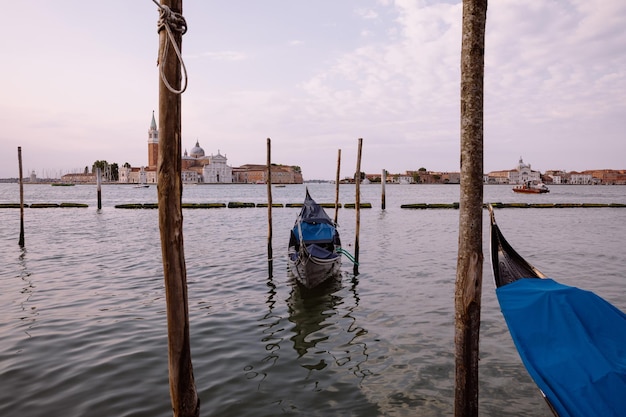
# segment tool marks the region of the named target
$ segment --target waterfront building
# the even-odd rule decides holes
[[[591,175],[593,184],[616,185],[626,185],[626,170],[601,169],[599,170],[586,170],[581,173],[583,174],[587,174]]]
[[[227,157],[218,150],[217,154],[206,155],[198,140],[190,151],[185,150],[181,160],[181,181],[187,184],[210,183],[266,183],[267,169],[266,165],[259,165],[249,164],[236,168],[227,164]],[[157,184],[157,167],[159,151],[159,134],[155,116],[153,112],[148,134],[148,165],[139,167],[126,166],[119,168],[119,183],[134,183]],[[271,166],[271,182],[278,184],[303,184],[303,179],[300,167],[275,164]]]
[[[586,185],[591,185],[593,182],[593,178],[591,174],[580,173],[574,171],[569,173],[569,184]]]
[[[217,155],[206,156],[204,150],[197,139],[195,146],[188,153],[186,149],[181,159],[181,181],[184,183],[232,183],[232,168],[227,163],[226,155],[222,155],[219,151]],[[148,166],[134,167],[126,166],[119,169],[119,183],[130,183],[157,184],[157,168],[159,149],[159,132],[153,111],[152,118],[148,132]]]
[[[233,181],[237,183],[267,183],[267,165],[250,164],[246,164],[237,168],[233,168]],[[302,173],[298,167],[283,165],[271,165],[271,182],[274,184],[302,184],[303,180]]]
[[[209,163],[203,166],[202,175],[205,183],[233,183],[233,168],[227,164],[227,160],[226,155],[221,155],[219,149],[217,155],[210,155],[208,158]]]
[[[523,184],[528,182],[535,183],[541,182],[541,175],[539,171],[533,171],[530,164],[524,164],[522,157],[520,157],[517,167],[511,170],[497,171],[493,171],[487,174],[485,182],[489,184]]]

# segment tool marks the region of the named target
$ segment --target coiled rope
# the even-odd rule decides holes
[[[159,7],[160,13],[157,34],[165,29],[168,35],[158,60],[157,64],[160,68],[160,76],[166,87],[174,94],[181,94],[186,90],[188,78],[186,68],[177,44],[174,39],[173,30],[183,35],[187,32],[187,25],[183,16],[179,13],[172,11],[168,6],[160,4],[157,0],[152,1]],[[175,50],[177,58],[181,64],[184,75],[184,82],[183,87],[179,90],[173,89],[165,76],[163,68],[166,61],[170,42]]]

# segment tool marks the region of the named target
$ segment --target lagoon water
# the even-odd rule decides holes
[[[344,257],[342,281],[321,291],[303,292],[288,276],[286,258],[287,236],[298,212],[298,208],[273,208],[273,274],[269,275],[267,257],[267,208],[184,210],[184,232],[194,373],[203,416],[451,416],[454,402],[454,302],[459,212],[453,209],[410,210],[399,206],[410,203],[451,203],[459,200],[459,185],[386,186],[386,211],[381,210],[381,185],[361,186],[361,201],[372,203],[373,208],[361,210],[359,275],[354,276],[351,262]],[[54,187],[47,185],[25,185],[25,202],[88,203],[88,208],[25,209],[25,249],[18,247],[19,210],[0,208],[0,416],[15,416],[170,416],[171,412],[168,383],[166,318],[157,210],[117,210],[114,204],[157,201],[156,187],[141,189],[118,185],[102,186],[103,209],[97,211],[96,186]],[[626,312],[625,208],[506,209],[496,210],[497,222],[512,245],[535,266],[560,282],[593,291]],[[488,216],[485,210],[482,315],[480,339],[480,414],[484,416],[548,416],[552,415],[517,354],[497,304],[489,261]],[[626,186],[552,186],[546,195],[515,195],[508,186],[485,186],[485,202],[626,203]],[[183,202],[267,202],[266,185],[199,185],[184,187]],[[338,213],[344,247],[353,254],[355,234],[355,210],[342,208]],[[272,189],[274,203],[298,203],[304,199],[304,184]],[[311,194],[319,202],[334,202],[335,187],[331,184],[308,184]],[[0,184],[0,202],[19,202],[18,184]],[[354,186],[341,185],[340,203],[354,203]]]

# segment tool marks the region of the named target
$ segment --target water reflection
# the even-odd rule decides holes
[[[20,249],[20,253],[18,257],[18,263],[19,267],[18,272],[18,277],[23,281],[21,290],[20,291],[23,297],[20,306],[23,314],[20,318],[21,321],[28,324],[27,328],[24,332],[30,337],[32,337],[28,331],[32,326],[38,313],[36,307],[29,307],[29,301],[33,294],[35,286],[34,285],[31,278],[31,273],[27,266],[27,250],[23,245]]]
[[[293,334],[290,339],[296,352],[301,366],[311,371],[324,369],[330,365],[327,361],[332,360],[337,367],[347,367],[353,374],[361,379],[370,374],[365,365],[368,357],[366,344],[359,340],[367,334],[367,330],[357,324],[353,311],[357,308],[359,299],[357,291],[358,278],[352,276],[350,287],[345,287],[342,280],[331,280],[313,289],[306,289],[292,280],[290,293],[287,303],[289,314],[288,320],[295,325],[291,330]]]
[[[328,339],[329,335],[322,333],[316,336],[316,333],[332,324],[330,318],[337,314],[336,308],[343,298],[335,294],[342,289],[342,284],[341,280],[328,280],[321,285],[311,289],[307,289],[299,285],[293,281],[291,283],[291,292],[287,302],[289,313],[289,321],[295,324],[292,330],[295,334],[290,339],[293,343],[294,348],[300,357],[304,356],[309,350],[315,347],[317,343]]]

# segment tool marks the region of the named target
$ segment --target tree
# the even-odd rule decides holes
[[[92,173],[96,173],[98,167],[99,168],[100,168],[102,173],[104,173],[105,172],[108,165],[108,162],[105,160],[98,160],[94,162],[92,166]]]
[[[110,172],[110,181],[112,181],[117,182],[119,179],[119,168],[117,163],[114,163],[109,166]]]
[[[366,177],[366,176],[365,172],[360,172],[360,182],[364,180]],[[355,181],[356,183],[357,174],[356,172],[354,176]]]

